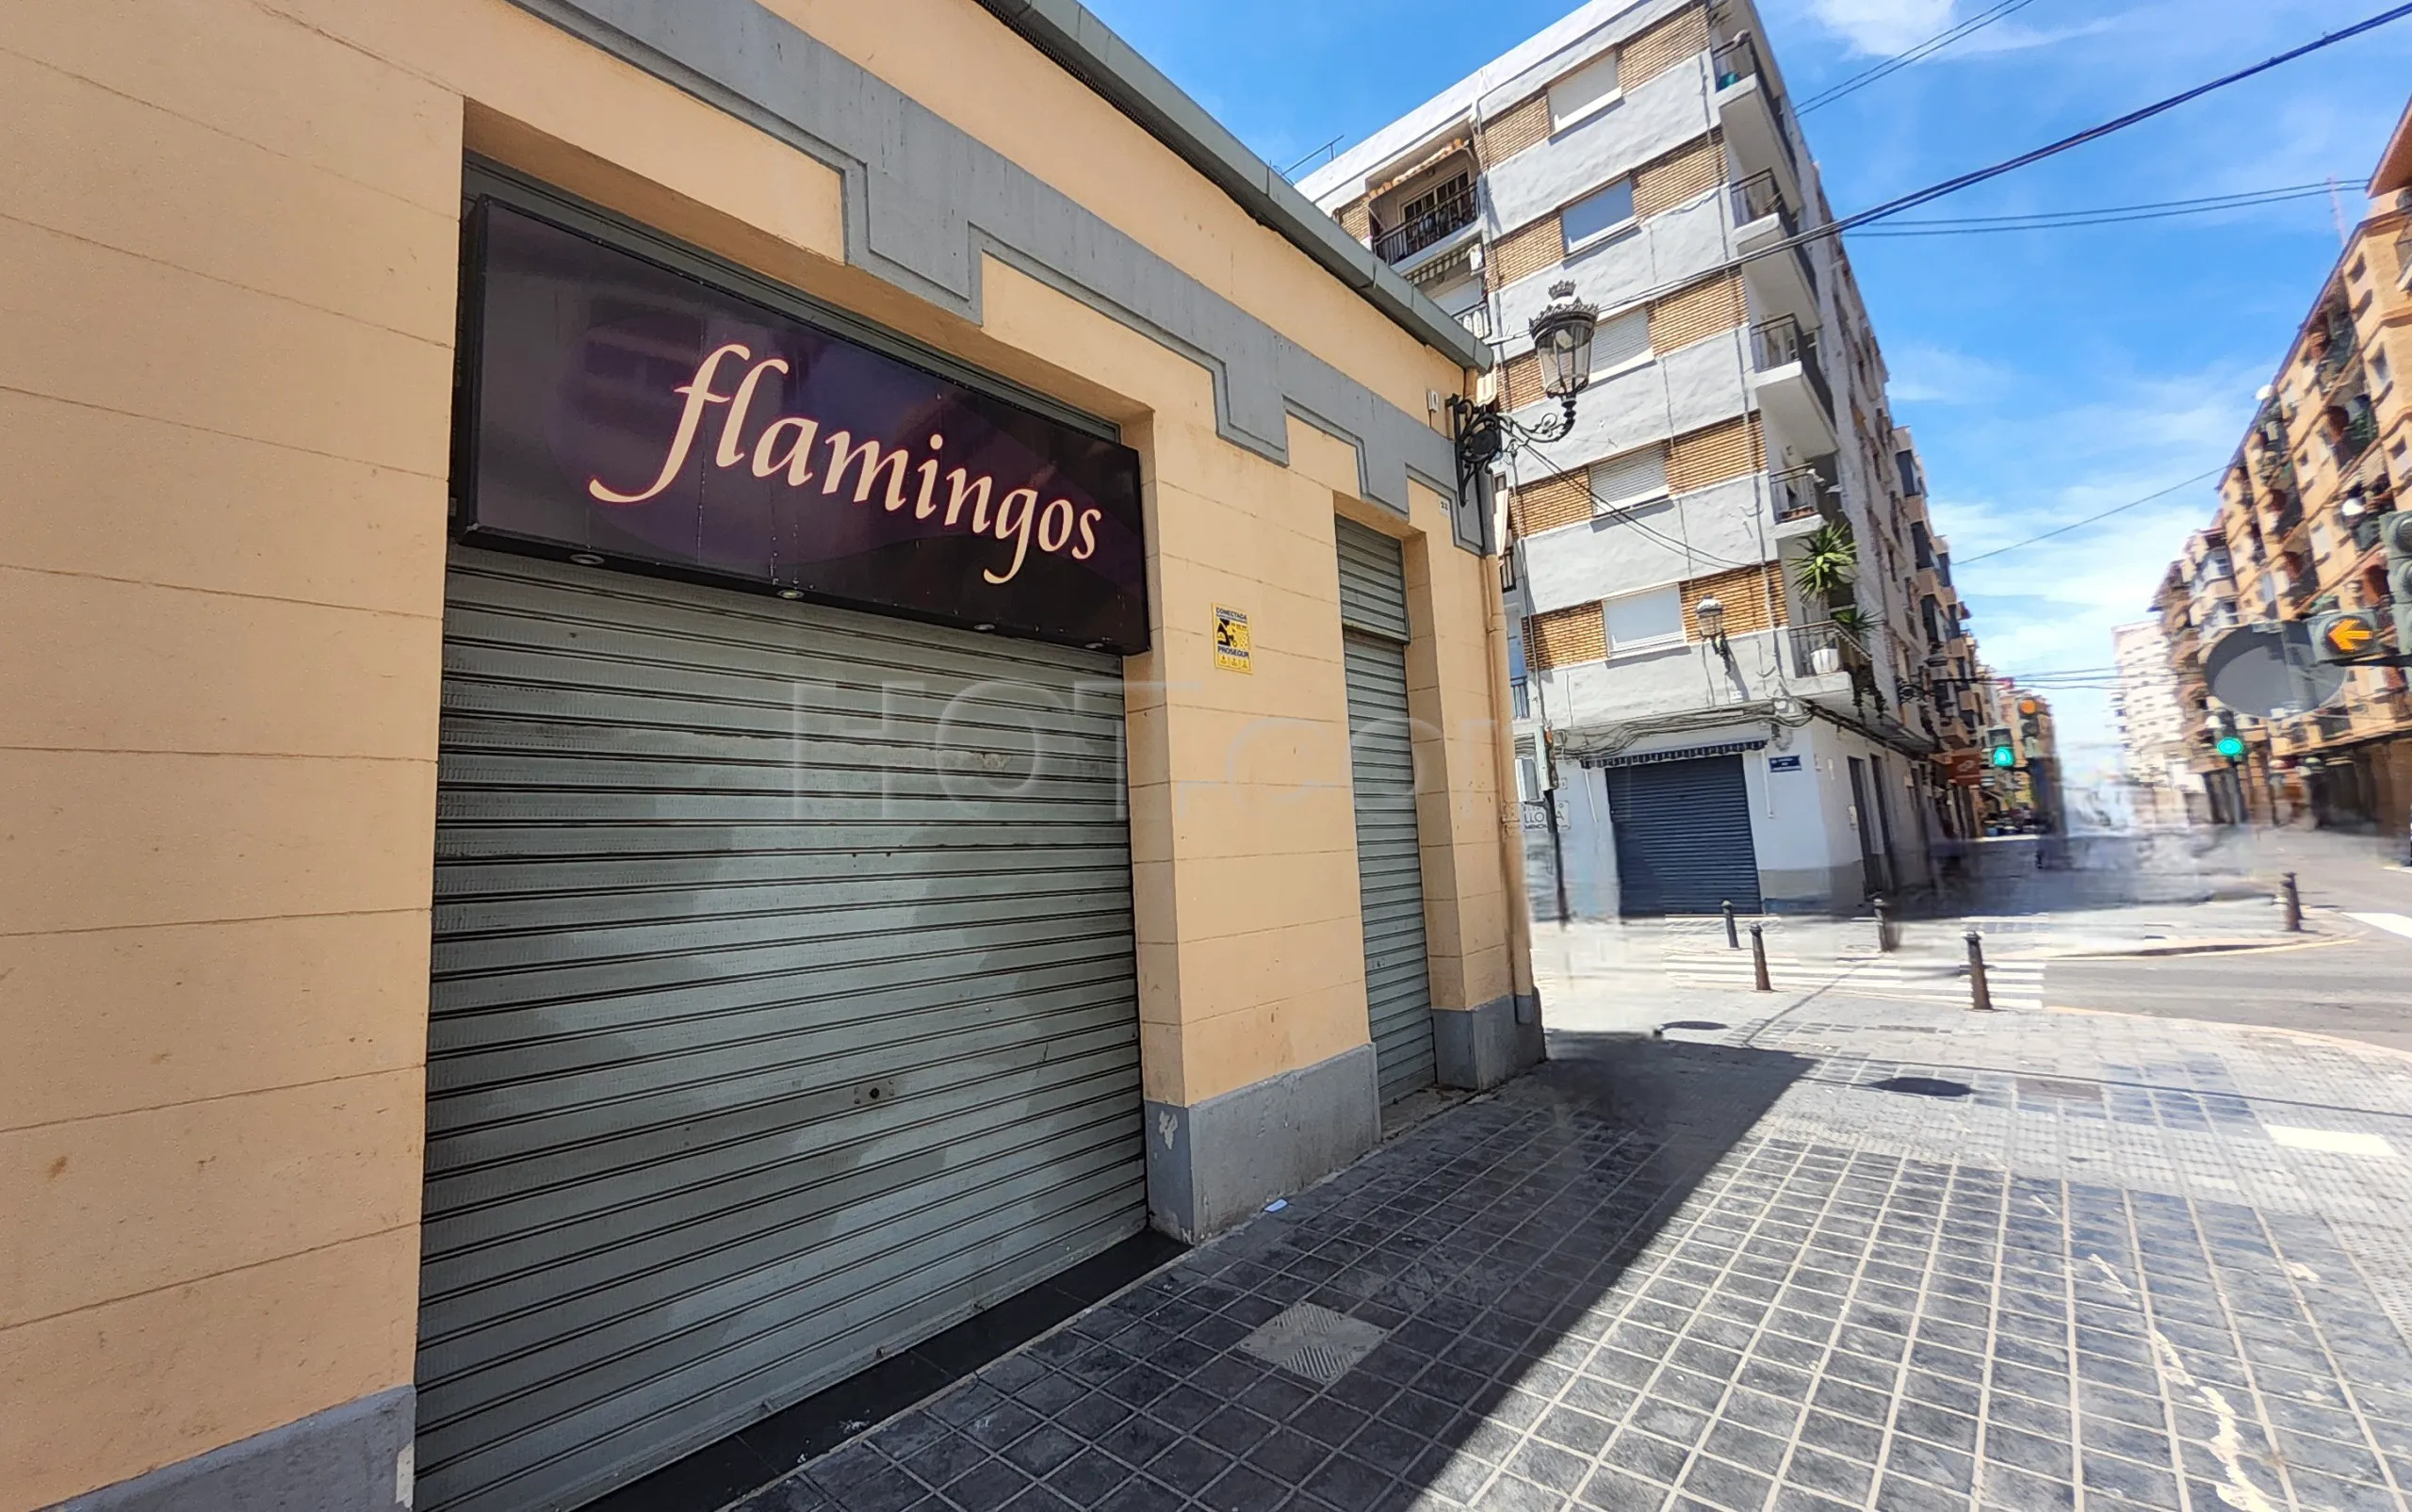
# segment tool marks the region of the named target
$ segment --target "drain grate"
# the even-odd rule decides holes
[[[1275,1316],[1241,1341],[1237,1346],[1279,1368],[1325,1386],[1334,1383],[1386,1338],[1388,1331],[1312,1303],[1301,1302]]]
[[[2098,1083],[2032,1076],[2019,1076],[2014,1079],[2019,1096],[2100,1105],[2104,1101],[2102,1089]]]

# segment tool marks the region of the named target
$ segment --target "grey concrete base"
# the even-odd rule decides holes
[[[412,1504],[415,1391],[405,1385],[325,1410],[181,1462],[58,1503],[48,1512],[381,1512]]]
[[[1437,1067],[1440,1081],[1446,1086],[1486,1090],[1543,1061],[1545,1053],[1538,994],[1512,994],[1462,1011],[1436,1010],[1433,1014]]]
[[[1763,910],[1769,914],[1803,914],[1851,915],[1860,912],[1865,892],[1861,864],[1855,861],[1831,868],[1761,870],[1759,873]]]
[[[1312,1065],[1187,1106],[1151,1101],[1146,1103],[1148,1187],[1151,1222],[1160,1230],[1189,1243],[1220,1231],[1259,1211],[1267,1200],[1298,1191],[1375,1146],[1380,1128],[1376,1054],[1370,1042]]]

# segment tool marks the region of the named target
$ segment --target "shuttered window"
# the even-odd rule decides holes
[[[1648,360],[1653,356],[1649,311],[1643,307],[1602,322],[1596,327],[1591,362],[1591,374],[1595,379]]]
[[[1610,655],[1680,642],[1684,637],[1682,594],[1678,587],[1672,586],[1605,600],[1604,607]]]
[[[1599,108],[1615,98],[1620,92],[1618,59],[1612,52],[1554,84],[1548,92],[1553,131],[1559,130]]]
[[[1665,496],[1668,492],[1665,447],[1655,444],[1594,464],[1589,474],[1594,513],[1630,506]]]

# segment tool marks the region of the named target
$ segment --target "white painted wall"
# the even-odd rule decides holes
[[[1707,54],[1702,53],[1626,89],[1615,103],[1570,126],[1543,142],[1491,166],[1485,176],[1485,225],[1493,238],[1519,229],[1593,189],[1628,175],[1643,164],[1704,135],[1714,124]]]
[[[1598,516],[1524,538],[1525,590],[1534,613],[1543,612],[1764,560],[1771,554],[1773,521],[1763,475],[1753,474],[1625,512],[1631,518]]]
[[[1499,317],[1494,344],[1503,361],[1530,350],[1529,324],[1549,301],[1548,288],[1560,278],[1574,281],[1580,297],[1600,307],[1604,317],[1614,316],[1651,290],[1724,261],[1731,254],[1732,236],[1729,197],[1719,188],[1639,221],[1634,231],[1584,251],[1571,261],[1556,265],[1509,285],[1498,291]]]

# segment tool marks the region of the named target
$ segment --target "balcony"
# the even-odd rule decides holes
[[[1873,665],[1861,635],[1829,622],[1790,628],[1787,632],[1794,676],[1815,682],[1838,677],[1846,677]]]
[[[2378,427],[2376,416],[2366,397],[2356,394],[2344,405],[2331,407],[2325,418],[2336,438],[2331,443],[2339,468],[2348,467],[2368,451],[2377,438]]]
[[[1836,516],[1829,473],[1815,463],[1773,475],[1769,480],[1769,489],[1779,540],[1808,534]],[[1827,459],[1824,466],[1831,468],[1832,461]]]
[[[2282,499],[2273,517],[2267,534],[2273,539],[2282,540],[2304,525],[2306,517],[2302,501],[2299,496],[2288,493]]]
[[[2382,527],[2382,515],[2365,513],[2353,518],[2349,528],[2356,553],[2365,553],[2376,548],[2380,544]]]
[[[1747,36],[1717,45],[1712,51],[1716,106],[1727,145],[1746,174],[1783,165],[1790,180],[1797,183],[1800,171],[1797,152],[1785,121],[1785,107],[1765,70],[1753,41]]]
[[[1402,203],[1399,223],[1374,236],[1371,247],[1377,256],[1394,267],[1412,264],[1420,255],[1439,248],[1475,222],[1477,199],[1472,176],[1461,175]]]
[[[1751,333],[1752,373],[1749,386],[1760,409],[1772,416],[1798,450],[1815,454],[1831,450],[1836,438],[1833,399],[1821,367],[1815,333],[1803,330],[1797,319],[1786,316],[1753,328]]]
[[[1815,317],[1817,277],[1805,247],[1794,246],[1786,252],[1768,252],[1800,234],[1800,226],[1773,170],[1766,170],[1730,187],[1729,195],[1737,252],[1748,259],[1743,268],[1751,285],[1753,306],[1766,312]]]

